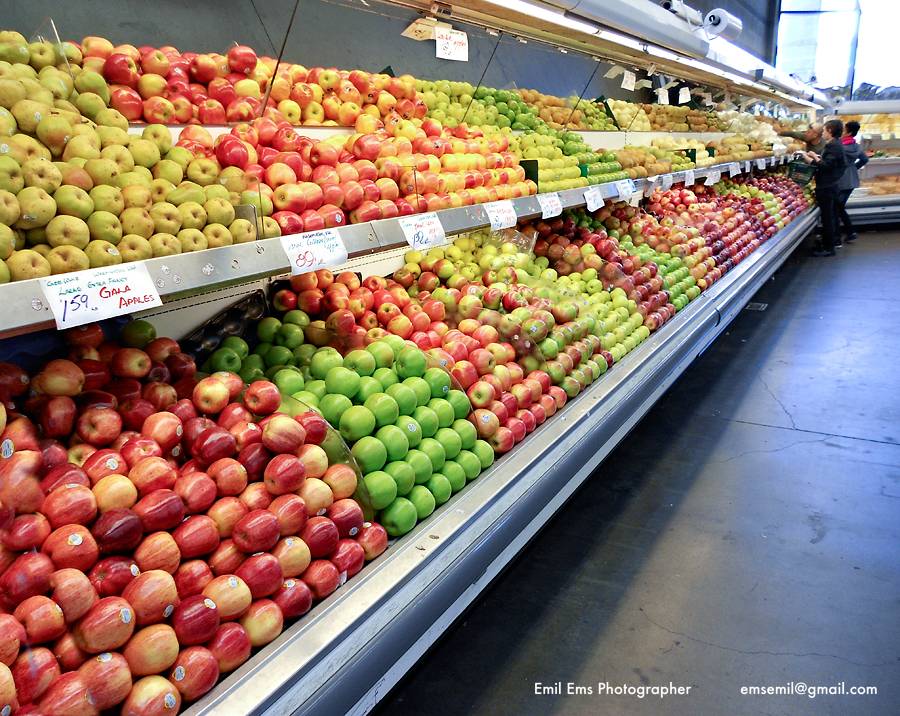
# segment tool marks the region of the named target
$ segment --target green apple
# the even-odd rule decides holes
[[[354,397],[354,401],[358,404],[365,403],[372,395],[383,392],[383,387],[380,382],[370,376],[363,376],[359,378],[359,387]]]
[[[407,496],[416,509],[418,521],[422,521],[433,513],[437,503],[434,497],[427,487],[423,485],[415,485],[409,492]]]
[[[411,388],[416,395],[417,405],[421,406],[425,406],[432,397],[431,393],[431,389],[429,385],[422,377],[407,377],[402,384]]]
[[[462,444],[461,439],[457,432],[450,428],[441,428],[434,434],[435,439],[441,444],[444,449],[447,460],[451,460],[457,456],[462,448]]]
[[[351,448],[351,453],[363,473],[367,474],[381,469],[387,463],[387,454],[386,449],[381,441],[371,435],[360,438]]]
[[[395,367],[400,378],[405,379],[412,377],[420,377],[425,373],[427,366],[427,362],[425,354],[418,347],[406,346],[398,354],[396,360]]]
[[[385,445],[388,460],[393,461],[401,460],[405,457],[409,450],[409,441],[405,432],[400,428],[394,425],[386,425],[378,430],[375,436],[378,439]]]
[[[364,406],[371,411],[375,418],[377,427],[382,427],[388,425],[394,425],[398,419],[400,414],[399,406],[396,400],[388,394],[382,392],[378,392],[368,397],[364,402]]]
[[[363,437],[371,434],[375,428],[375,417],[370,410],[363,406],[352,406],[343,412],[339,421],[339,427],[341,435],[348,443],[352,443]],[[331,375],[333,371],[328,374]]]
[[[447,401],[450,403],[454,410],[456,419],[465,419],[471,411],[471,404],[466,394],[462,390],[451,389],[446,397]]]
[[[472,423],[465,419],[457,419],[452,423],[452,428],[460,438],[462,450],[471,450],[474,446],[477,439],[477,433],[476,429]]]
[[[293,368],[283,368],[275,374],[273,381],[279,389],[282,395],[293,395],[298,392],[304,390],[305,382],[302,374],[299,369]],[[231,350],[237,355],[236,351],[226,347],[225,350]],[[223,351],[223,348],[218,349]]]
[[[343,364],[347,368],[354,371],[360,376],[371,376],[374,372],[377,366],[375,357],[372,353],[366,350],[359,349],[351,351],[345,356]]]
[[[376,510],[387,508],[395,499],[398,493],[396,483],[391,475],[381,470],[376,470],[366,474],[363,478],[364,487],[369,497],[369,502],[372,508]]]
[[[315,379],[307,381],[305,387],[306,390],[316,395],[318,399],[322,399],[327,393],[327,388],[324,380]]]
[[[486,469],[492,465],[494,461],[494,453],[490,444],[483,440],[477,439],[471,450],[481,462],[482,469]]]
[[[446,459],[446,453],[442,445],[436,439],[428,437],[424,437],[418,446],[418,449],[425,453],[430,458],[434,471],[439,471],[443,466]]]
[[[402,383],[395,383],[386,387],[384,392],[391,397],[397,402],[400,414],[407,416],[412,415],[418,404],[417,396],[415,390],[411,387]]]
[[[455,412],[452,405],[445,398],[432,398],[428,403],[427,407],[434,411],[438,418],[438,426],[441,428],[446,428],[451,426],[455,419]]]
[[[388,507],[383,510],[380,516],[380,521],[389,535],[393,537],[398,537],[408,533],[415,527],[418,513],[415,506],[407,499],[403,497],[397,497]]]
[[[334,348],[326,347],[318,350],[311,359],[310,364],[310,371],[312,376],[317,379],[324,379],[329,370],[335,367],[342,367],[343,363],[343,359],[340,353]]]
[[[464,488],[467,481],[466,472],[462,466],[452,460],[447,460],[442,469],[442,473],[450,483],[453,494]]]
[[[383,470],[392,476],[397,487],[397,494],[400,496],[406,496],[414,488],[416,475],[414,470],[408,462],[404,461],[394,461],[385,465]]]
[[[344,412],[352,407],[352,403],[348,397],[338,394],[325,394],[319,401],[319,406],[323,416],[328,423],[333,427],[338,428],[340,424],[340,420]]]
[[[393,385],[399,383],[399,378],[395,372],[389,367],[378,367],[374,372],[372,377],[378,380],[384,390]]]
[[[452,494],[452,487],[446,476],[436,471],[425,484],[425,486],[433,496],[437,505],[445,504]]]
[[[341,366],[335,366],[328,371],[325,377],[326,386],[328,393],[345,395],[349,398],[353,398],[359,390],[360,382],[360,376],[356,373],[348,368]]]
[[[405,461],[413,470],[415,474],[415,484],[424,484],[431,476],[433,472],[433,467],[430,458],[423,452],[417,449],[413,448],[407,454]]]
[[[466,475],[467,480],[475,479],[480,473],[482,469],[480,460],[474,453],[465,449],[460,451],[455,460],[464,470]]]
[[[421,427],[423,437],[431,437],[435,435],[439,428],[439,421],[436,412],[426,406],[420,406],[415,409],[412,416],[418,423]]]
[[[411,417],[401,415],[395,423],[395,426],[401,429],[406,436],[410,447],[413,448],[419,445],[423,436],[422,429],[417,420]]]
[[[394,361],[394,352],[390,344],[384,340],[377,340],[367,346],[365,350],[373,355],[375,360],[376,368],[390,368]]]

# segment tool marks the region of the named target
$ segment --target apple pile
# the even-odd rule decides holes
[[[191,358],[170,338],[156,338],[148,323],[134,322],[123,329],[122,344],[108,342],[97,324],[67,332],[70,356],[51,360],[33,377],[10,363],[0,366],[2,400],[0,477],[0,704],[23,713],[98,713],[120,705],[123,713],[177,712],[181,703],[195,700],[281,632],[288,621],[307,612],[315,601],[325,598],[387,547],[387,532],[377,523],[367,522],[356,496],[366,495],[350,462],[342,459],[340,439],[319,414],[282,397],[276,385],[263,379],[247,386],[232,372],[200,377]]]

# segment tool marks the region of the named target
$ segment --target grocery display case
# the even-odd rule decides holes
[[[243,42],[269,43],[273,66],[300,61],[363,67],[410,101],[370,112],[374,124],[341,118],[311,122],[282,104],[281,141],[296,155],[326,147],[347,157],[324,165],[350,164],[359,137],[375,136],[384,141],[446,141],[439,153],[421,143],[426,168],[415,167],[408,197],[384,198],[391,210],[356,215],[340,196],[329,225],[280,223],[262,188],[263,163],[241,161],[241,191],[225,192],[237,219],[250,223],[253,241],[153,256],[120,265],[145,272],[155,306],[129,314],[154,326],[158,334],[181,339],[254,292],[268,296],[276,282],[301,273],[295,243],[322,231],[338,250],[317,265],[361,278],[401,276],[414,249],[448,248],[455,238],[557,218],[579,216],[585,229],[593,216],[672,200],[671,216],[694,220],[684,203],[692,187],[709,200],[724,180],[759,180],[741,199],[766,191],[771,174],[781,175],[791,156],[768,123],[738,109],[756,99],[799,110],[820,107],[822,96],[789,80],[761,81],[757,64],[720,43],[701,43],[654,4],[610,3],[610,24],[564,12],[556,4],[463,2],[438,7],[410,2],[330,3],[302,22],[279,4],[261,8],[260,26],[222,28],[213,17],[198,50],[223,50],[235,32]],[[497,449],[497,462],[409,532],[392,540],[387,550],[196,701],[182,705],[186,714],[367,713],[494,579],[684,371],[725,329],[748,301],[812,231],[819,217],[815,207],[791,217],[775,216],[774,201],[754,204],[755,244],[709,265],[722,272],[699,286],[691,272],[693,293],[668,320],[640,326],[650,336],[619,357],[603,357],[604,373],[510,451]],[[83,271],[9,281],[0,286],[0,345],[34,361],[59,348],[53,328],[64,321],[54,309],[65,292],[50,286],[99,279],[102,265]],[[204,123],[196,107],[196,121],[171,117],[155,139],[228,166],[226,137],[248,137],[254,115]],[[439,157],[460,154],[480,165],[475,187],[497,180],[477,201],[462,202],[463,191],[419,191],[420,174],[467,174]],[[467,61],[436,57],[435,32],[466,32]],[[135,106],[125,141],[142,142],[153,104]],[[44,249],[40,225],[24,229],[16,251]],[[188,50],[190,10],[181,9],[171,40]],[[686,238],[652,245],[657,256],[686,256]],[[336,17],[361,36],[352,47],[333,41]],[[707,256],[725,247],[710,218]],[[230,73],[231,87],[250,81],[255,65]],[[265,143],[243,140],[259,159]],[[296,86],[276,87],[267,88],[292,98]],[[162,155],[146,165],[162,175]],[[434,235],[421,247],[423,222]],[[55,24],[65,40],[68,21]],[[550,284],[565,282],[551,268]],[[484,130],[464,125],[473,116]],[[308,183],[316,185],[310,160]],[[493,140],[498,148],[478,153]]]

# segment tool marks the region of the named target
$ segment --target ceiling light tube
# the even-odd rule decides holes
[[[597,35],[600,30],[596,26],[568,17],[561,12],[557,12],[520,0],[487,0],[492,4],[504,9],[557,25],[564,28],[591,35]]]

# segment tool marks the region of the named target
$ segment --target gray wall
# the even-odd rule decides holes
[[[743,20],[743,30],[735,44],[770,63],[774,62],[776,38],[780,4],[780,0],[688,0],[689,5],[701,11],[704,15],[711,10],[721,8]]]
[[[285,51],[286,59],[310,66],[318,65],[379,71],[390,64],[397,75],[406,72],[421,78],[436,78],[466,81],[476,84],[487,66],[484,82],[487,86],[527,88],[564,96],[581,93],[597,64],[588,57],[571,52],[566,55],[547,45],[531,42],[526,45],[504,35],[489,67],[487,62],[498,39],[475,27],[468,27],[470,60],[465,63],[435,59],[433,41],[418,42],[399,36],[403,29],[418,16],[414,12],[372,0],[364,4],[358,0],[302,0]],[[260,53],[275,55],[283,40],[294,0],[171,0],[72,0],[14,0],[12,8],[5,8],[0,25],[28,34],[52,16],[63,39],[80,39],[87,35],[102,35],[117,43],[172,45],[182,50],[224,52],[234,42],[251,45]],[[585,95],[592,98],[601,94],[623,98],[628,94],[615,82],[601,79],[609,65],[602,63]]]

